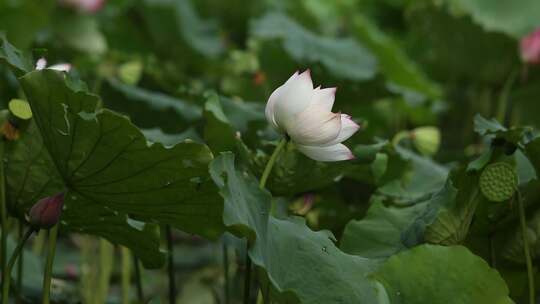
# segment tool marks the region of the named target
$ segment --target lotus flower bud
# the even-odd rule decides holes
[[[435,154],[438,150],[440,146],[441,136],[439,129],[435,127],[429,126],[415,128],[411,133],[411,138],[415,147],[420,153],[424,155],[431,156]]]
[[[30,209],[29,214],[29,221],[32,227],[37,228],[48,229],[52,227],[58,223],[61,215],[64,202],[64,192],[56,195],[44,198],[40,200]]]
[[[540,28],[522,38],[520,42],[520,49],[521,57],[522,61],[531,64],[540,64]]]
[[[313,87],[309,69],[301,74],[297,72],[293,75],[281,86],[274,90],[268,100],[265,112],[267,120],[274,129],[288,136],[300,152],[317,161],[337,161],[353,159],[354,155],[342,142],[346,140],[359,130],[359,126],[347,114],[335,113],[331,111],[334,103],[336,88],[329,88]]]

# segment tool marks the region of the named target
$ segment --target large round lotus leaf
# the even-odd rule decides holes
[[[489,267],[485,261],[471,253],[467,248],[460,246],[453,246],[449,247],[433,245],[422,245],[393,256],[386,261],[376,273],[375,277],[385,286],[391,304],[423,303],[438,304],[493,304],[514,303],[508,296],[509,290],[497,271]]]

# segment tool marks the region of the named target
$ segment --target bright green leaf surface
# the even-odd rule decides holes
[[[375,277],[382,282],[386,289],[392,304],[426,303],[439,304],[504,304],[514,303],[508,296],[508,289],[505,283],[496,270],[490,268],[486,262],[473,254],[467,248],[460,246],[445,247],[433,245],[422,245],[389,258],[376,273]]]
[[[221,205],[214,187],[207,175],[207,166],[213,156],[206,146],[195,143],[182,143],[167,149],[160,144],[148,144],[144,136],[128,119],[111,111],[97,109],[98,97],[82,92],[75,92],[67,87],[62,74],[47,70],[31,73],[24,76],[21,82],[32,108],[45,145],[68,191],[66,196],[69,201],[93,203],[112,210],[128,214],[134,219],[171,225],[189,232],[196,233],[209,237],[216,237],[221,231]]]
[[[214,160],[211,166],[211,174],[225,200],[224,221],[226,226],[237,235],[247,237],[254,241],[250,253],[254,264],[264,269],[278,294],[276,296],[284,303],[311,303],[315,304],[340,303],[374,303],[376,297],[374,284],[366,275],[373,270],[374,262],[365,258],[345,254],[335,246],[332,234],[326,231],[314,232],[306,226],[303,219],[295,217],[281,219],[268,215],[272,198],[268,192],[259,190],[257,180],[235,168],[233,154],[225,153]]]

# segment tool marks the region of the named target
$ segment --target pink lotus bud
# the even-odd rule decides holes
[[[49,229],[58,223],[61,215],[64,202],[64,192],[56,195],[44,198],[40,200],[30,209],[29,214],[29,221],[32,227],[37,228]]]
[[[540,28],[522,38],[520,43],[521,59],[525,62],[531,64],[540,64]]]
[[[59,0],[60,3],[66,6],[68,6],[73,7],[82,12],[89,13],[95,13],[102,9],[105,3],[105,0]]]

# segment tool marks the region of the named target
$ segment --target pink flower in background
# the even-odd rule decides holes
[[[300,152],[317,161],[337,161],[354,159],[354,155],[342,142],[352,136],[360,128],[349,115],[331,112],[334,102],[336,88],[313,88],[310,71],[306,71],[300,74],[297,72],[271,94],[267,103],[265,112],[267,120],[276,131],[287,134]]]
[[[521,58],[524,62],[532,64],[540,64],[540,28],[522,38],[520,44]]]
[[[314,204],[316,199],[315,194],[311,193],[307,193],[302,196],[302,201],[303,205],[302,206],[296,213],[300,215],[306,215],[312,208]]]
[[[94,13],[100,10],[104,6],[105,2],[105,0],[59,0],[60,3],[66,6],[74,7],[80,11],[88,13]]]

